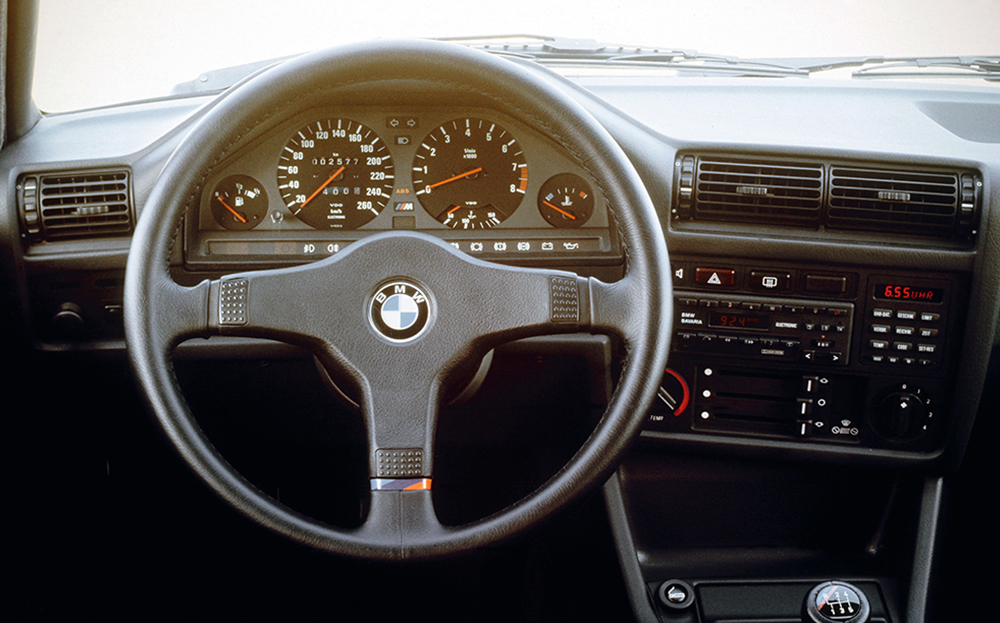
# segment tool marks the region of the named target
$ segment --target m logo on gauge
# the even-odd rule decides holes
[[[380,335],[393,342],[406,342],[417,338],[429,324],[430,316],[430,304],[426,293],[414,284],[407,281],[397,280],[381,286],[372,297],[369,304],[369,320],[372,326]]]

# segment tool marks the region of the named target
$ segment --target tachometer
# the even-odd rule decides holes
[[[390,153],[380,138],[369,128],[359,123],[344,119],[329,119],[312,123],[302,128],[287,141],[279,159],[277,179],[282,198],[291,212],[308,225],[320,229],[354,229],[364,225],[376,217],[387,204],[394,186],[394,169]]]
[[[516,139],[503,128],[493,122],[474,118],[466,118],[448,122],[431,132],[417,149],[413,166],[413,184],[417,198],[426,211],[437,220],[452,228],[475,229],[494,227],[510,217],[519,206],[527,190],[528,172],[524,155]]]

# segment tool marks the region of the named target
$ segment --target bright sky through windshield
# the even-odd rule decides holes
[[[648,0],[633,3],[608,0],[572,0],[565,2],[506,0],[501,3],[367,0],[358,2],[267,0],[244,1],[174,0],[167,2],[139,2],[132,0],[41,0],[35,98],[44,111],[71,110],[168,94],[174,84],[193,80],[204,71],[311,50],[352,41],[381,38],[462,36],[525,33],[596,39],[607,42],[689,48],[704,52],[750,57],[802,57],[858,55],[941,55],[1000,54],[1000,0],[826,0],[822,3],[802,0]]]

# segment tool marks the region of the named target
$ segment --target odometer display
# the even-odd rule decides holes
[[[528,172],[525,158],[517,141],[503,128],[493,122],[474,118],[466,118],[448,122],[431,132],[417,149],[413,165],[413,185],[415,194],[423,207],[434,218],[449,227],[460,229],[479,229],[493,227],[510,217],[521,203],[528,186]]]
[[[944,296],[944,288],[918,287],[910,284],[900,283],[879,283],[874,286],[874,295],[875,299],[890,300],[914,301],[930,303],[942,303]]]
[[[379,137],[367,127],[359,123],[343,119],[329,119],[312,123],[302,128],[286,142],[279,159],[277,181],[282,198],[290,211],[302,221],[317,229],[355,229],[373,220],[387,204],[394,186],[394,169],[390,153]]]

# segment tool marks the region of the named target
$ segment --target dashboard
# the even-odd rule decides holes
[[[824,581],[840,577],[868,596],[874,621],[923,621],[943,530],[939,522],[946,481],[958,472],[995,372],[1000,314],[1000,238],[997,234],[1000,100],[993,89],[971,86],[818,83],[775,79],[663,78],[654,74],[560,75],[525,60],[512,60],[570,96],[605,128],[624,151],[652,199],[669,251],[673,294],[671,354],[634,449],[602,492],[631,613],[644,621],[801,620],[803,598]],[[610,204],[580,161],[540,126],[479,101],[444,106],[434,94],[364,103],[371,93],[359,92],[254,126],[201,177],[169,255],[169,271],[178,284],[193,286],[239,271],[306,265],[342,253],[366,237],[393,230],[429,233],[469,256],[506,265],[566,270],[612,282],[625,274],[628,257]],[[18,329],[11,353],[43,359],[23,375],[36,396],[51,391],[41,370],[59,360],[87,404],[105,398],[99,388],[72,379],[97,362],[122,361],[125,351],[121,313],[129,243],[160,173],[186,135],[219,101],[211,94],[43,117],[0,155],[3,167],[4,306]],[[501,412],[495,438],[481,432],[468,462],[518,438],[523,394],[559,412],[547,398],[565,384],[577,390],[574,416],[607,402],[626,357],[623,345],[599,336],[567,335],[499,347],[469,385],[471,394],[487,376],[483,412]],[[312,357],[284,344],[217,336],[180,345],[177,359],[209,363],[192,376],[212,410],[226,410],[232,398],[215,380],[252,360],[259,369]],[[252,405],[270,386],[240,378],[230,390]],[[295,373],[284,378],[292,395],[313,397],[314,387]],[[76,395],[53,396],[59,413],[74,411]],[[574,352],[575,365],[548,357],[557,347]],[[516,473],[520,457],[505,464]]]
[[[307,112],[283,123],[239,150],[212,172],[187,231],[186,263],[193,268],[270,264],[328,257],[366,234],[388,230],[424,231],[440,237],[465,253],[489,259],[542,263],[553,260],[620,261],[621,252],[602,197],[587,174],[549,138],[513,119],[479,109],[351,107]]]

